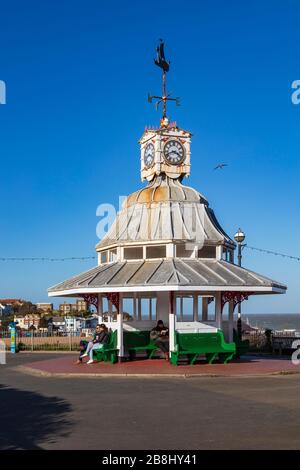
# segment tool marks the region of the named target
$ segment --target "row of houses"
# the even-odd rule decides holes
[[[60,304],[58,310],[63,315],[67,315],[71,313],[80,313],[85,314],[88,310],[88,306],[86,302],[82,299],[78,299],[75,303],[69,303],[65,302]],[[16,307],[20,307],[26,303],[26,301],[21,299],[0,299],[0,317],[12,315]],[[39,303],[34,304],[39,311],[45,313],[53,313],[54,309],[53,303],[37,302]]]
[[[46,324],[44,323],[41,329],[41,317],[36,314],[27,314],[23,316],[17,315],[14,316],[14,320],[17,324],[17,327],[23,330],[28,330],[33,329],[38,330],[42,329],[43,330],[47,329],[50,333],[52,331],[67,332],[65,333],[71,332],[75,333],[80,332],[84,329],[91,329],[95,328],[98,321],[98,315],[92,315],[87,318],[71,316],[56,316],[49,318]]]

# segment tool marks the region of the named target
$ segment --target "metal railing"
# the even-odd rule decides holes
[[[80,340],[88,338],[77,333],[49,333],[34,331],[22,332],[17,332],[17,337],[16,341],[18,351],[79,351]],[[1,329],[0,332],[0,338],[5,344],[8,351],[10,348],[10,331]]]

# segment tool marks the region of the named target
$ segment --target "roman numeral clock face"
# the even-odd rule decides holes
[[[151,143],[149,143],[146,147],[144,153],[144,163],[147,168],[151,167],[154,161],[155,149],[153,144]]]
[[[170,164],[175,165],[180,165],[183,161],[185,157],[185,154],[183,146],[179,141],[175,140],[170,140],[165,144],[163,152],[164,152],[164,157],[166,161]]]

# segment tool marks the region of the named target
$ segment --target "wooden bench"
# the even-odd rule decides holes
[[[235,343],[226,343],[222,331],[211,333],[176,333],[176,351],[172,352],[170,360],[171,364],[178,365],[179,356],[187,355],[190,364],[194,364],[196,361],[199,354],[205,354],[209,364],[212,364],[217,357],[225,364],[232,359],[236,352],[236,348]]]
[[[117,351],[118,353],[117,344],[117,331],[115,330],[114,332],[110,333],[110,338],[108,342],[104,344],[103,348],[94,350],[93,352],[93,356],[96,361],[103,361],[108,362],[109,360],[112,364],[116,362],[117,362]]]
[[[150,331],[125,331],[124,334],[124,347],[129,353],[130,359],[133,359],[137,351],[146,351],[148,359],[152,359],[155,351],[159,349],[157,345],[150,339]]]

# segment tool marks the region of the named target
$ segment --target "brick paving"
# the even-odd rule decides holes
[[[90,365],[85,364],[76,364],[77,356],[68,354],[58,358],[50,358],[45,360],[28,363],[24,366],[19,366],[25,371],[43,375],[86,376],[105,376],[109,375],[114,376],[193,376],[250,376],[265,375],[285,373],[300,373],[300,366],[293,365],[289,358],[273,358],[250,356],[241,359],[237,359],[225,365],[220,363],[212,364],[211,365],[204,362],[200,362],[192,366],[183,364],[175,366],[162,359],[156,359],[148,360],[143,358],[121,363],[113,364],[101,362],[96,362]]]

